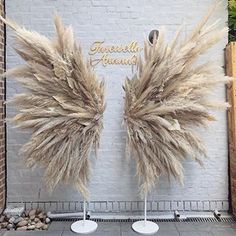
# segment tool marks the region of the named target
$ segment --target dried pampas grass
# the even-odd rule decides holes
[[[225,83],[230,80],[221,73],[214,65],[207,63],[196,65],[194,63],[198,57],[219,41],[223,36],[227,35],[227,28],[219,29],[219,21],[212,24],[207,24],[208,20],[217,7],[215,6],[210,9],[208,13],[187,39],[181,42],[179,39],[182,29],[179,30],[171,43],[167,44],[164,39],[163,31],[160,32],[158,39],[154,38],[154,42],[152,46],[146,42],[144,46],[144,60],[140,59],[137,72],[132,79],[127,79],[124,86],[125,94],[124,120],[127,131],[127,145],[128,151],[132,153],[136,161],[137,167],[137,174],[140,184],[140,192],[143,196],[148,193],[162,174],[166,174],[170,177],[172,176],[181,183],[183,183],[183,170],[182,161],[188,157],[202,164],[201,156],[206,156],[206,151],[201,140],[192,128],[199,126],[204,126],[210,121],[216,120],[210,113],[210,110],[214,108],[225,108],[229,105],[224,102],[212,102],[208,96],[217,84]]]
[[[63,25],[59,16],[55,16],[55,23],[57,36],[55,40],[51,40],[35,32],[27,30],[8,20],[0,19],[15,31],[16,45],[16,52],[25,60],[26,64],[9,70],[4,76],[10,75],[18,78],[23,87],[27,89],[26,93],[16,95],[11,102],[20,112],[11,120],[18,128],[29,129],[33,132],[30,140],[22,148],[22,153],[25,157],[27,167],[32,167],[38,164],[42,164],[45,168],[45,179],[47,187],[52,191],[60,181],[72,185],[87,199],[88,195],[87,185],[89,178],[89,162],[88,158],[91,147],[97,150],[99,143],[99,138],[102,128],[102,120],[104,109],[104,84],[97,79],[91,67],[90,62],[85,60],[82,54],[81,49],[75,41],[72,28]]]

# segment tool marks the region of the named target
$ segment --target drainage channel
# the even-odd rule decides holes
[[[222,217],[218,219],[217,218],[209,217],[204,218],[196,217],[192,217],[194,218],[178,219],[148,219],[154,222],[184,222],[188,223],[195,222],[223,222],[232,223],[236,222],[235,218],[233,217]],[[93,218],[94,221],[99,222],[134,222],[138,220],[136,219],[107,219]],[[72,221],[81,220],[81,218],[56,218],[52,220],[55,221]]]

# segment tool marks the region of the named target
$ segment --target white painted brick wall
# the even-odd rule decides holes
[[[150,30],[158,28],[163,24],[167,29],[167,38],[170,39],[179,25],[185,22],[185,33],[189,32],[192,27],[203,15],[213,1],[209,0],[200,0],[196,1],[188,0],[94,0],[7,0],[6,5],[7,16],[26,26],[27,28],[36,30],[49,36],[53,35],[52,15],[55,10],[59,12],[65,23],[72,25],[77,37],[81,42],[86,55],[92,42],[96,40],[104,40],[108,43],[127,43],[132,40],[137,40],[142,44],[144,36],[148,34]],[[124,158],[125,141],[125,133],[121,126],[123,107],[123,94],[122,85],[126,75],[131,75],[131,68],[127,66],[100,66],[96,67],[97,73],[106,80],[106,97],[107,107],[104,119],[104,130],[102,134],[101,146],[97,160],[93,161],[93,169],[90,186],[91,194],[91,200],[138,200],[134,163],[127,164]],[[162,176],[158,185],[148,198],[155,200],[228,200],[227,149],[226,114],[223,110],[215,112],[218,121],[211,124],[208,130],[200,130],[207,147],[209,158],[205,163],[205,169],[201,169],[198,165],[190,161],[185,161],[185,186],[180,186],[174,182],[169,185],[166,177]],[[42,169],[29,170],[25,168],[22,160],[18,155],[19,148],[30,138],[29,133],[15,129],[8,123],[7,147],[8,201],[15,201],[82,200],[79,194],[69,186],[61,186],[51,195],[47,192],[42,182]],[[13,43],[11,37],[11,31],[7,29],[7,68],[11,68],[22,62],[12,49]],[[212,59],[217,65],[223,65],[223,50],[227,41],[226,37],[221,43],[214,47],[204,59]],[[7,97],[9,98],[22,90],[13,80],[7,80]],[[224,25],[227,19],[226,1],[216,13],[215,18],[221,18]],[[214,92],[213,96],[220,100],[225,100],[225,88],[221,87]],[[16,112],[8,106],[7,113],[9,118]]]

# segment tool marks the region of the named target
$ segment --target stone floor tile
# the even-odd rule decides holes
[[[71,224],[74,222],[72,221],[65,221],[64,223],[63,221],[64,228],[63,229],[67,231],[70,231],[71,229]]]
[[[177,229],[176,225],[172,222],[159,222],[157,223],[159,227],[159,232],[166,231],[176,231]]]
[[[170,222],[159,222],[157,223],[159,227],[159,232],[166,231],[175,231],[176,229],[176,228],[175,224],[174,224]],[[121,231],[124,232],[128,232],[133,231],[132,228],[132,222],[129,223],[129,222],[125,223],[121,223]]]
[[[96,231],[97,232],[113,232],[117,231],[120,232],[120,222],[98,222],[98,227]],[[64,225],[64,231],[71,231],[71,224],[74,222],[65,222],[68,223]]]
[[[153,235],[156,236],[179,236],[179,233],[176,228],[175,224],[168,222],[161,222],[157,223],[159,227],[159,231],[155,234]],[[132,222],[128,223],[121,223],[121,236],[136,236],[140,235],[132,230]]]
[[[196,227],[197,228],[193,223],[183,222],[173,222],[173,225],[174,223],[176,227],[179,232],[188,231],[195,231]]]
[[[210,231],[216,227],[218,226],[214,224],[216,223],[214,222],[195,222],[191,223],[187,223],[191,225],[192,225],[192,229],[198,231]]]
[[[121,223],[119,222],[98,222],[98,226],[97,230],[98,232],[102,231],[103,232],[113,232],[118,231],[116,232],[120,231],[121,225]]]
[[[236,236],[236,230],[231,228],[226,228],[228,229],[218,229],[212,230],[213,236]]]
[[[61,221],[53,221],[49,226],[48,231],[63,231],[67,225],[71,224],[71,222]]]
[[[180,236],[214,236],[212,232],[210,231],[182,231],[184,232],[179,232]]]
[[[219,222],[211,222],[197,223],[193,222],[195,223],[190,223],[192,226],[193,230],[200,231],[208,231],[224,229],[236,229],[236,223]]]
[[[236,231],[236,223],[230,223],[230,227]]]
[[[132,225],[132,222],[123,222],[119,225],[121,226],[121,231],[124,232],[128,232],[132,231],[132,227],[131,229]]]
[[[90,234],[86,234],[86,236],[120,236],[120,223],[118,222],[98,222],[98,227],[96,231],[95,232]],[[70,225],[73,223],[71,222],[67,222],[71,224],[65,227],[62,235],[65,236],[71,236],[76,235],[75,233],[70,230]]]
[[[63,232],[64,231],[8,231],[1,235],[4,236],[61,236]]]
[[[120,231],[113,231],[115,232],[109,231],[111,232],[105,231],[97,231],[95,232],[90,234],[86,234],[86,236],[120,236]],[[79,235],[71,231],[64,231],[62,234],[62,236],[72,236]]]
[[[180,236],[179,232],[176,229],[175,231],[171,230],[168,230],[164,231],[159,231],[155,234],[152,235],[154,236]],[[133,231],[126,232],[128,231],[122,231],[121,234],[121,236],[136,236],[141,235]]]

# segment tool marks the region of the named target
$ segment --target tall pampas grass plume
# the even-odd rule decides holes
[[[91,148],[98,149],[100,134],[103,127],[102,120],[104,109],[104,84],[98,80],[91,66],[89,61],[84,58],[80,45],[76,44],[72,28],[64,26],[59,16],[55,15],[56,38],[52,40],[36,32],[27,30],[12,21],[1,18],[4,23],[13,29],[15,36],[15,50],[25,62],[23,66],[16,67],[6,72],[3,76],[11,76],[17,78],[21,85],[27,89],[25,93],[15,95],[9,102],[17,108],[18,114],[10,120],[18,127],[24,129],[28,129],[32,131],[32,135],[29,141],[22,147],[21,152],[25,158],[25,162],[28,167],[32,167],[38,164],[43,166],[45,170],[44,179],[49,190],[51,191],[61,182],[72,185],[81,192],[84,197],[88,198],[88,191],[87,186],[89,179],[90,168],[89,161],[89,155]]]
[[[208,62],[198,65],[195,63],[198,58],[221,39],[227,36],[228,28],[220,28],[219,20],[209,25],[208,20],[216,10],[218,3],[211,8],[202,20],[193,30],[191,34],[184,40],[180,40],[180,36],[182,31],[182,26],[177,32],[171,43],[166,43],[164,37],[164,32],[160,30],[158,37],[154,37],[153,45],[147,42],[144,45],[144,56],[139,61],[137,73],[130,79],[126,79],[124,87],[125,94],[124,117],[124,121],[127,133],[127,149],[136,161],[136,168],[140,186],[140,192],[142,196],[146,195],[152,188],[162,174],[167,175],[169,178],[174,177],[178,182],[183,183],[184,178],[182,161],[190,157],[195,161],[202,165],[203,163],[202,157],[206,157],[206,151],[203,142],[194,130],[195,126],[204,126],[210,121],[216,120],[210,112],[212,109],[219,108],[225,109],[230,105],[225,102],[216,102],[208,95],[215,89],[216,85],[220,85],[228,82],[230,78],[224,76],[214,64]]]

